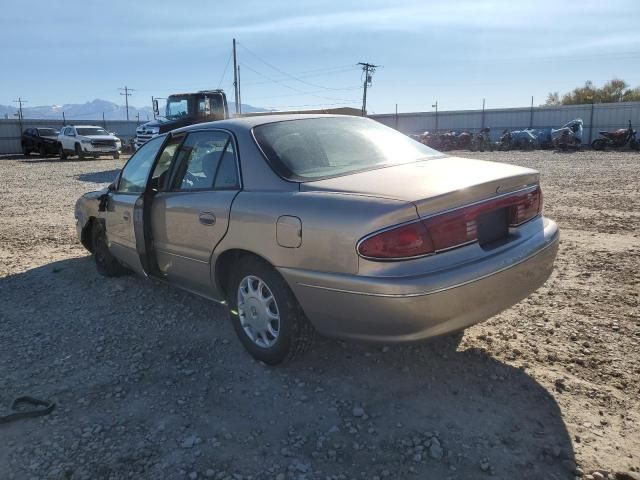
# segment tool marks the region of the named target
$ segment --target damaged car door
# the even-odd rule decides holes
[[[107,194],[105,213],[106,234],[110,252],[120,261],[139,273],[144,273],[137,250],[134,220],[134,211],[137,201],[146,190],[149,176],[157,155],[165,140],[165,135],[153,139],[140,148],[130,159],[121,172],[118,178]]]

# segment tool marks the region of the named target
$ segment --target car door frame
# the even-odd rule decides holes
[[[216,169],[216,174],[213,179],[211,187],[184,190],[173,188],[177,180],[177,176],[180,171],[181,164],[188,161],[188,157],[183,157],[179,154],[188,135],[203,132],[219,132],[227,135],[232,145],[238,182],[237,188],[233,190],[235,194],[229,205],[229,217],[233,202],[237,196],[243,189],[243,184],[239,146],[237,138],[232,130],[219,127],[200,127],[178,132],[185,135],[174,156],[163,193],[172,194],[182,194],[186,195],[205,192],[228,191],[233,189],[215,189],[215,182],[220,166],[220,162]],[[160,270],[153,245],[152,206],[154,198],[149,198],[140,205],[143,224],[137,228],[143,233],[145,239],[140,241],[140,253],[145,256],[144,261],[141,257],[141,262],[149,268],[149,275],[169,281]],[[224,232],[209,253],[209,280],[212,294],[215,287],[211,273],[212,269],[211,261],[216,247],[223,239],[229,229],[229,222],[227,218],[227,226]],[[219,301],[220,300],[199,290],[194,289],[171,282],[174,285],[212,300]],[[154,167],[167,144],[170,140],[166,140],[155,159]],[[228,147],[225,143],[225,149],[221,152],[221,156]],[[135,238],[138,244],[138,231]],[[134,211],[134,219],[138,218]],[[155,196],[155,191],[151,196]],[[149,190],[149,184],[146,189]]]

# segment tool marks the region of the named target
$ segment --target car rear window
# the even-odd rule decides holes
[[[59,132],[57,130],[50,128],[38,128],[37,130],[40,136],[57,136]]]
[[[386,166],[408,163],[442,154],[390,128],[370,119],[351,117],[331,117],[291,120],[260,125],[254,128],[254,137],[270,163],[277,173],[287,179],[297,181],[309,181],[343,175]]]

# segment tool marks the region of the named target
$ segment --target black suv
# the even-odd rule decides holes
[[[21,138],[21,142],[23,154],[26,156],[33,152],[37,152],[43,157],[50,155],[56,155],[58,151],[58,130],[51,128],[28,128],[23,131]]]

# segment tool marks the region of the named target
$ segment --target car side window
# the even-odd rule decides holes
[[[181,147],[179,155],[179,168],[173,185],[174,189],[183,190],[212,189],[215,185],[221,188],[238,188],[237,169],[235,163],[235,154],[232,145],[231,137],[228,133],[220,131],[204,131],[189,134]]]
[[[158,191],[166,189],[169,174],[173,159],[175,156],[178,148],[184,139],[184,134],[176,135],[171,137],[165,146],[157,162],[151,177],[151,186],[154,190]]]
[[[117,190],[120,193],[141,193],[145,190],[148,178],[155,159],[166,137],[162,136],[151,139],[146,143],[132,156],[123,169],[120,178]]]
[[[240,187],[238,174],[237,159],[234,149],[234,145],[232,141],[229,141],[220,161],[216,175],[214,185],[214,189],[222,189],[226,190],[231,189],[237,189]]]
[[[73,136],[74,130],[72,127],[67,127],[65,135],[68,136]]]

